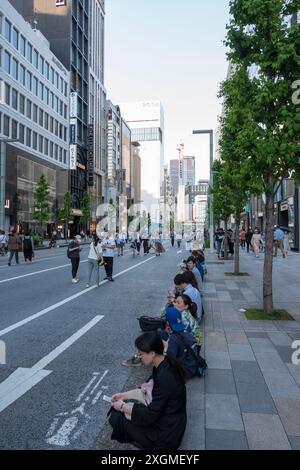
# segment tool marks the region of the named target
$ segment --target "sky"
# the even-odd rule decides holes
[[[226,34],[226,25],[229,20],[229,0],[106,0],[105,5],[106,10],[105,83],[108,98],[115,104],[131,101],[160,100],[163,106],[165,115],[165,165],[170,159],[178,157],[177,145],[181,143],[185,143],[185,155],[194,155],[196,159],[196,180],[209,178],[209,137],[192,135],[194,129],[216,129],[218,116],[221,112],[221,100],[217,98],[220,82],[226,78],[227,70],[226,49],[223,44]]]

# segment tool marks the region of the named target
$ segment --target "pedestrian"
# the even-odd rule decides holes
[[[202,292],[203,294],[203,283],[201,275],[199,271],[196,266],[196,259],[192,256],[187,259],[187,266],[189,271],[193,273],[196,279],[197,284],[197,288],[201,294]]]
[[[32,262],[32,259],[34,255],[34,246],[33,239],[30,233],[28,232],[26,232],[24,237],[23,240],[23,248],[24,258],[25,262],[29,261]]]
[[[118,233],[116,234],[116,238],[115,240],[117,248],[118,254],[118,256],[123,256],[123,252],[125,244],[125,238],[124,234],[120,234]]]
[[[134,234],[134,241],[136,246],[137,254],[138,255],[140,255],[141,242],[141,238],[139,230],[138,232],[137,230]]]
[[[154,238],[154,243],[156,256],[160,256],[162,252],[163,254],[165,251],[164,247],[163,247],[160,235],[157,233],[156,233],[153,238]]]
[[[278,247],[281,251],[284,259],[286,257],[285,255],[283,242],[284,238],[284,232],[279,228],[281,227],[277,226],[275,232],[274,236],[275,240],[275,250],[274,257],[278,257],[277,256]]]
[[[249,228],[246,234],[246,239],[247,249],[247,253],[249,253],[249,247],[250,249],[252,239],[253,233],[251,228]]]
[[[287,257],[289,252],[291,251],[290,243],[289,239],[289,235],[288,231],[284,231],[284,235],[283,242],[285,256]]]
[[[145,232],[143,235],[142,240],[143,238],[143,245],[144,255],[147,255],[149,252],[149,235]]]
[[[228,235],[228,244],[229,252],[232,258],[234,255],[234,249],[235,237],[233,232],[232,229],[229,229],[228,232],[227,237]]]
[[[182,241],[182,235],[179,233],[177,233],[176,236],[176,238],[178,249],[180,249]]]
[[[256,227],[254,231],[254,233],[252,237],[251,242],[254,253],[257,258],[259,257],[261,242],[262,244],[262,239],[260,231],[258,227]]]
[[[5,256],[6,254],[7,242],[8,240],[6,234],[5,236],[5,231],[1,230],[0,233],[0,254],[1,256]]]
[[[224,230],[221,228],[220,228],[216,231],[215,236],[216,247],[217,253],[217,257],[220,258],[221,252],[222,243],[223,243],[225,235]]]
[[[181,314],[182,322],[184,326],[184,330],[192,334],[196,341],[200,346],[201,342],[201,332],[199,323],[197,317],[195,313],[194,305],[189,296],[184,294],[177,297],[174,301],[174,306]]]
[[[153,450],[175,450],[179,448],[186,426],[186,392],[184,370],[171,356],[164,352],[164,344],[157,332],[147,332],[136,339],[135,344],[144,365],[153,367],[152,375],[145,385],[148,390],[148,400],[145,396],[144,403],[130,402],[131,398],[142,395],[140,389],[122,393],[118,393],[112,396],[112,409],[109,418],[109,422],[113,429],[111,439],[124,443],[136,443],[144,449]]]
[[[19,253],[22,249],[22,240],[20,236],[14,231],[9,235],[8,244],[8,249],[10,252],[9,260],[8,262],[8,266],[11,266],[11,262],[14,256],[16,260],[16,264],[19,264]]]
[[[77,278],[77,274],[80,262],[80,252],[81,250],[77,236],[74,236],[68,247],[68,257],[71,261],[72,269],[72,283],[78,283],[79,279]],[[79,238],[81,238],[80,235]]]
[[[173,229],[170,234],[172,248],[173,246],[174,248],[174,244],[175,236]]]
[[[244,251],[245,250],[246,240],[246,232],[243,226],[242,228],[239,235],[240,235],[240,239],[241,247]]]
[[[114,238],[112,234],[111,233],[107,233],[104,240],[102,241],[101,245],[103,252],[103,259],[106,264],[105,263],[106,276],[105,280],[106,279],[111,282],[115,281],[114,280],[112,276],[113,276],[113,271],[114,251],[116,246]]]
[[[178,294],[183,294],[188,295],[191,299],[197,306],[197,317],[200,324],[202,316],[203,309],[202,308],[201,294],[197,288],[193,287],[192,283],[195,279],[194,275],[190,271],[186,271],[185,273],[179,274],[175,276],[174,281],[175,288]]]
[[[88,279],[86,287],[88,288],[90,285],[91,277],[94,270],[95,270],[96,274],[96,284],[98,288],[100,285],[99,277],[99,273],[100,265],[104,262],[103,259],[102,255],[103,253],[100,240],[96,234],[94,238],[90,245],[90,249],[88,257]]]

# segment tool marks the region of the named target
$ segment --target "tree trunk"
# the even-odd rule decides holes
[[[274,308],[273,307],[272,277],[273,269],[273,244],[274,234],[274,208],[273,191],[271,192],[266,192],[266,216],[265,239],[265,253],[264,264],[263,287],[263,308],[266,313],[272,313]]]
[[[239,275],[240,271],[240,261],[239,257],[240,251],[240,238],[239,233],[240,223],[241,215],[240,217],[240,212],[237,212],[235,216],[236,227],[235,232],[235,246],[234,265],[234,273],[235,275]]]
[[[225,229],[224,246],[224,260],[228,260],[228,241],[227,224],[227,220],[225,220],[224,223]]]

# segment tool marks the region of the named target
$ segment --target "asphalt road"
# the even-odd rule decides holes
[[[37,257],[31,265],[25,264],[7,266],[7,259],[0,259],[0,342],[0,349],[6,346],[6,364],[2,365],[0,356],[0,449],[90,449],[105,422],[108,406],[102,399],[103,394],[110,395],[123,389],[133,370],[121,366],[122,361],[134,353],[134,340],[140,332],[136,318],[142,314],[159,315],[166,299],[167,290],[171,287],[173,278],[177,271],[177,266],[185,254],[166,243],[167,253],[159,258],[152,254],[133,258],[128,248],[123,257],[115,257],[114,283],[105,282],[98,288],[93,286],[86,290],[88,246],[83,248],[78,276],[81,281],[77,284],[71,284],[71,268],[64,249],[54,249],[49,252],[37,252]],[[105,276],[102,268],[101,279]]]

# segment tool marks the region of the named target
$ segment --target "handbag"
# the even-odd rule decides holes
[[[166,325],[166,321],[163,318],[159,317],[142,316],[138,318],[140,327],[142,331],[146,332],[149,331],[153,331],[159,329],[164,329]]]

